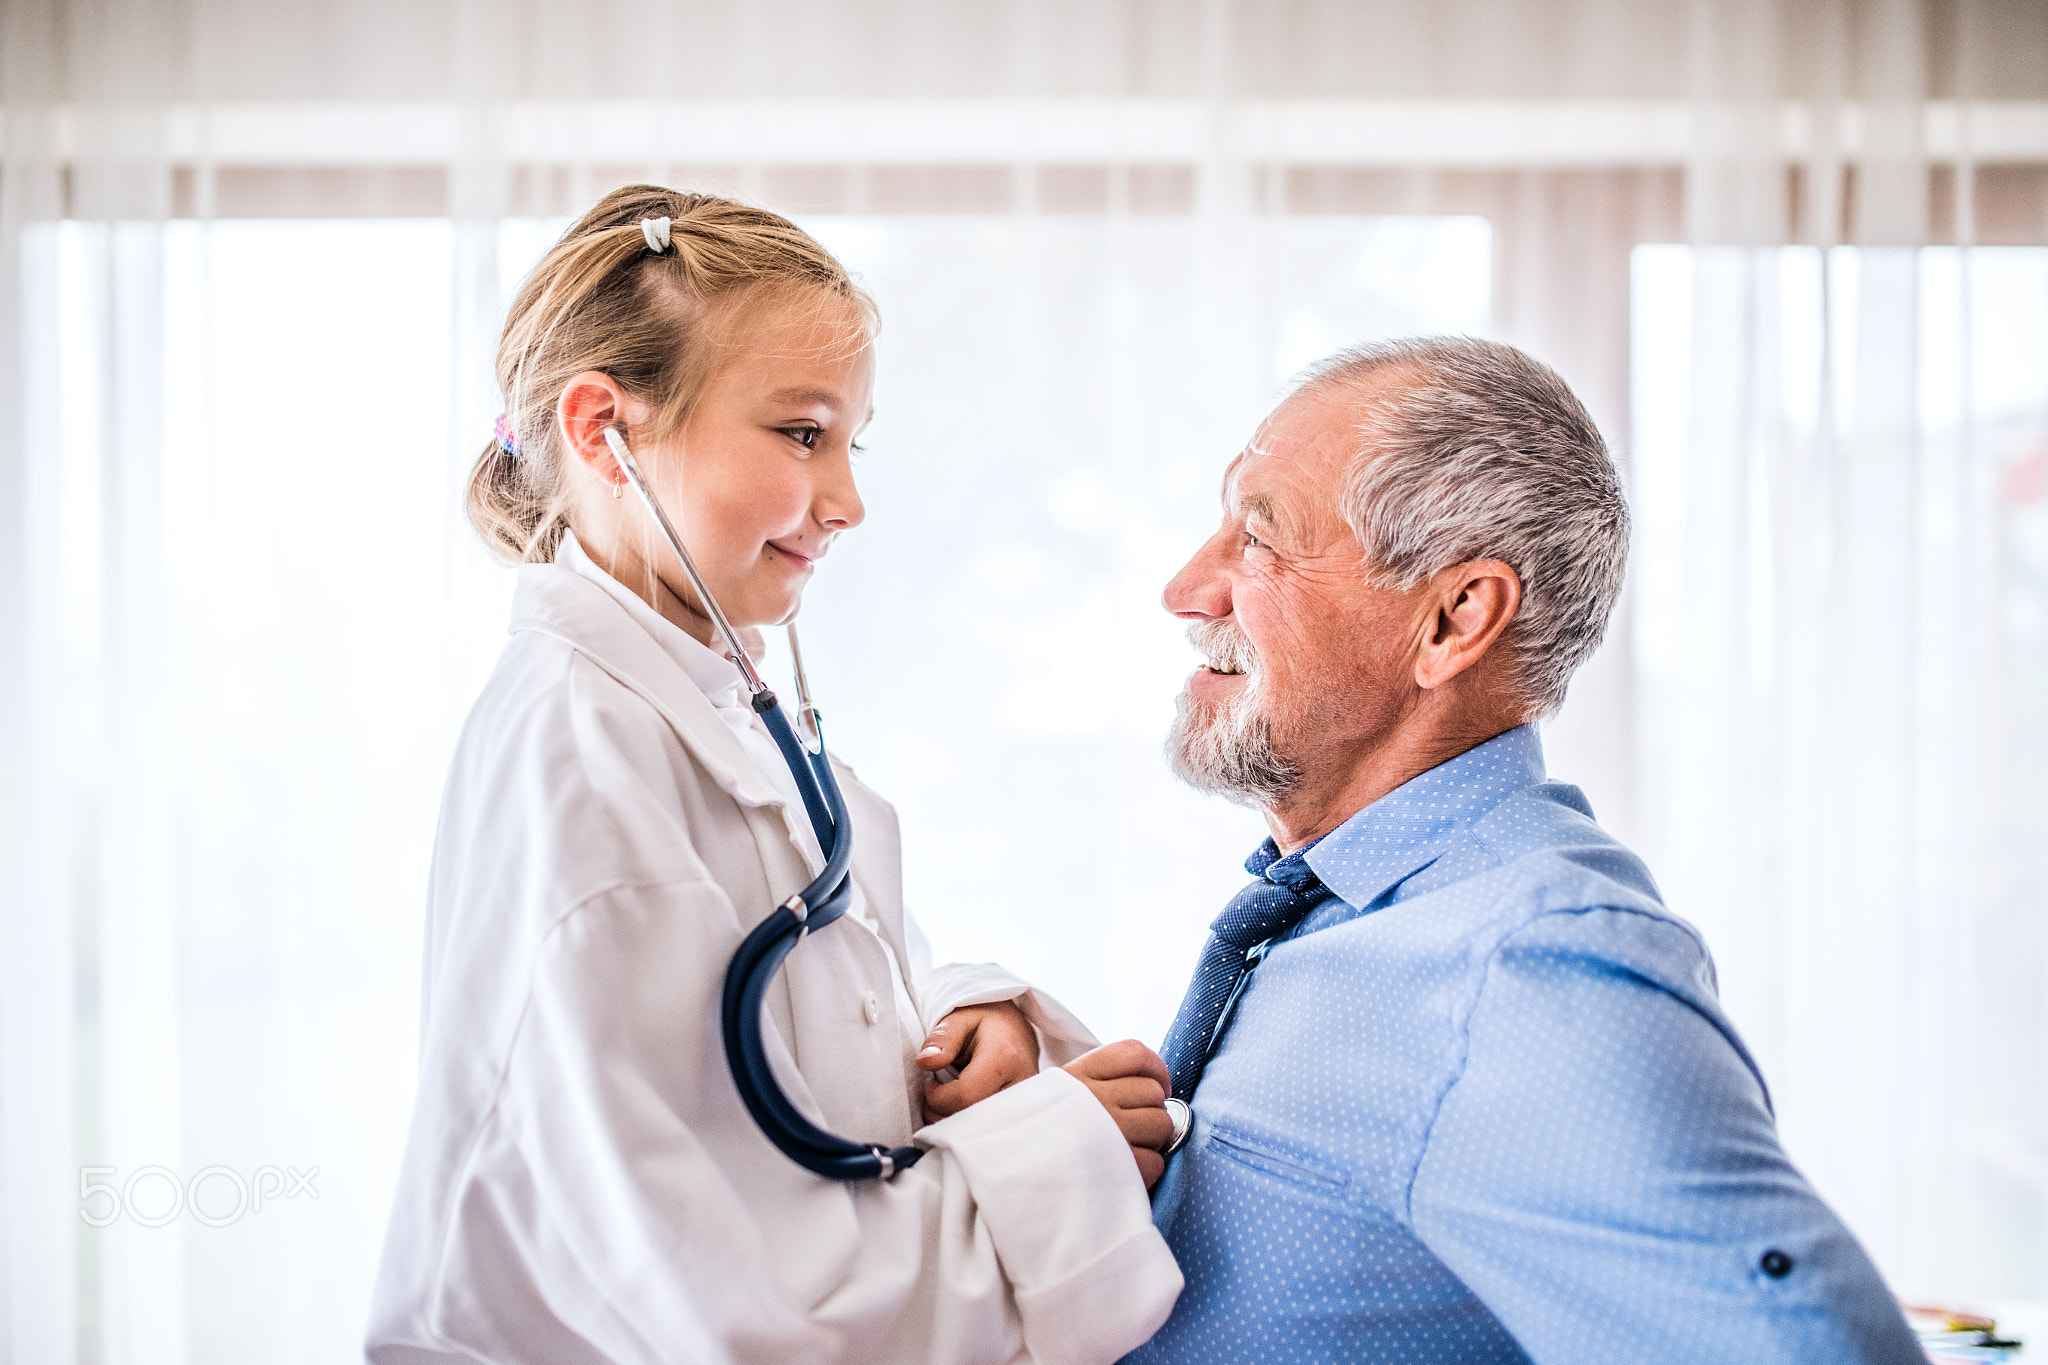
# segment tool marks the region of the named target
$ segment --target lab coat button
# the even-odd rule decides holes
[[[861,1001],[864,1015],[869,1026],[880,1023],[881,1013],[880,1003],[875,993],[871,990],[862,992]]]

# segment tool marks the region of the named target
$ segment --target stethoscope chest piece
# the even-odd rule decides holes
[[[1164,1103],[1173,1126],[1170,1140],[1162,1150],[1162,1156],[1171,1156],[1181,1148],[1189,1135],[1192,1125],[1191,1107],[1185,1102],[1177,1098],[1168,1098]]]

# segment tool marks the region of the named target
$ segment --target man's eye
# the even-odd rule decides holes
[[[793,426],[778,429],[784,434],[795,440],[807,450],[814,449],[817,440],[822,434],[822,429],[814,426]]]
[[[1262,547],[1265,543],[1257,537],[1254,533],[1247,529],[1243,533],[1244,544],[1246,548]]]

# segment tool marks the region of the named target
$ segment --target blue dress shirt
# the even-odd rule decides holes
[[[1666,910],[1644,865],[1597,826],[1578,788],[1548,782],[1533,726],[1498,736],[1376,800],[1310,849],[1307,862],[1338,898],[1310,913],[1255,971],[1193,1097],[1193,1130],[1155,1193],[1155,1219],[1181,1263],[1187,1286],[1166,1326],[1128,1362],[1536,1362],[1543,1364],[1923,1362],[1912,1334],[1865,1252],[1782,1153],[1762,1077],[1718,1004],[1713,968],[1698,933]]]

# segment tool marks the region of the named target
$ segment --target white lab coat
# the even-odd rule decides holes
[[[607,591],[559,564],[521,567],[508,648],[467,723],[449,777],[431,878],[419,1092],[373,1305],[367,1357],[376,1365],[455,1361],[1108,1362],[1141,1343],[1166,1319],[1182,1282],[1118,1129],[1084,1086],[1055,1067],[1094,1043],[1065,1010],[994,967],[930,969],[900,902],[900,847],[892,809],[840,767],[856,838],[854,873],[878,933],[846,921],[799,944],[771,989],[763,1035],[792,1102],[826,1128],[864,1142],[927,1145],[928,1155],[892,1181],[844,1184],[811,1175],[769,1144],[740,1103],[720,1047],[719,988],[743,935],[822,865],[806,817],[777,794],[697,685]],[[1047,1070],[945,1121],[918,1128],[915,1085],[893,1010],[891,954],[927,1026],[958,1005],[1015,997],[1039,1029]]]

